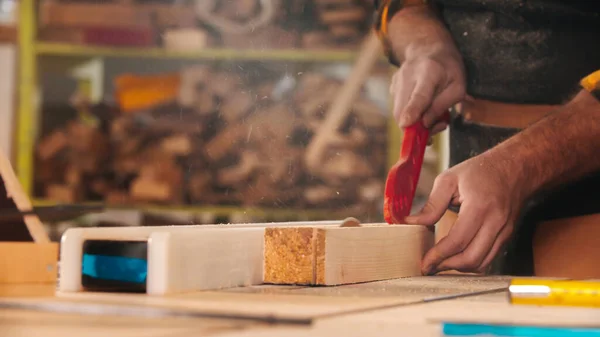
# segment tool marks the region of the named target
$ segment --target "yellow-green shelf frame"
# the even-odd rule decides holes
[[[252,60],[266,60],[285,61],[330,62],[351,61],[358,55],[354,52],[348,51],[317,50],[311,51],[296,49],[281,50],[255,49],[244,50],[242,53],[240,50],[225,48],[208,48],[196,51],[177,51],[167,50],[163,48],[138,48],[116,47],[84,46],[60,43],[38,42],[34,44],[35,54],[40,55],[71,56],[77,57],[136,58],[157,59],[166,60],[170,59],[177,60],[239,60],[243,61]]]
[[[135,48],[84,46],[36,41],[37,21],[35,0],[21,0],[19,4],[19,52],[20,58],[18,76],[18,104],[16,150],[16,168],[17,176],[26,193],[32,197],[34,174],[34,154],[39,114],[37,110],[38,102],[38,58],[48,56],[83,58],[141,58],[163,60],[261,60],[312,62],[352,62],[358,54],[354,51],[336,50],[302,50],[298,49],[284,50],[239,50],[223,48],[213,48],[194,51],[172,51],[159,48]],[[316,211],[285,209],[267,209],[236,207],[206,206],[147,206],[141,205],[135,209],[162,210],[184,210],[192,212],[208,212],[216,214],[229,214],[233,212],[239,212],[257,215],[296,216],[300,213],[311,218],[318,218],[324,216],[332,216],[331,211]],[[402,134],[391,115],[388,130],[388,167],[392,166],[398,158]],[[35,204],[47,204],[50,202],[33,198]],[[435,143],[440,144],[436,138]]]

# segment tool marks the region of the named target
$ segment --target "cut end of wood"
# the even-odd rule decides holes
[[[316,240],[314,228],[266,228],[265,233],[264,282],[275,284],[289,283],[296,284],[313,284],[315,281],[314,271],[316,267]]]
[[[349,226],[327,228],[317,227],[309,228],[305,227],[269,228],[265,231],[264,283],[294,285],[310,285],[329,286],[368,282],[421,275],[420,263],[423,256],[433,243],[433,233],[421,226],[404,225],[370,224],[360,225],[357,220],[345,219]]]

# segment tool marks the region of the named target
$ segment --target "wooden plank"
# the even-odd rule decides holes
[[[42,1],[40,8],[40,20],[39,24],[42,29],[45,26],[59,26],[90,27],[105,26],[110,23],[111,27],[137,27],[142,28],[151,27],[152,23],[152,19],[149,12],[141,11],[136,7],[117,3],[102,4],[90,3],[63,3],[59,1]]]
[[[319,225],[324,227],[331,226],[339,226],[344,221],[320,221],[316,222],[295,222],[229,225],[199,225],[177,226],[131,227],[78,228],[68,229],[63,235],[60,256],[61,273],[59,282],[60,292],[77,292],[84,291],[82,284],[82,271],[83,243],[88,240],[148,242],[148,272],[146,289],[149,294],[160,295],[171,293],[206,290],[261,284],[263,280],[264,228],[295,225],[299,227]]]
[[[14,207],[15,206],[20,210],[27,210],[32,208],[31,202],[19,182],[17,178],[10,162],[4,151],[0,148],[0,184],[4,186],[7,194],[6,196],[0,196],[0,202],[4,203],[8,202],[10,206]],[[23,220],[30,235],[36,243],[49,243],[50,241],[49,236],[39,218],[34,215],[27,215]]]
[[[193,231],[164,232],[152,234],[149,239],[150,245],[148,258],[150,262],[148,278],[147,293],[151,295],[163,295],[169,293],[247,286],[262,283],[263,272],[262,265],[264,248],[263,244],[264,228],[239,228],[235,230],[217,229],[212,228]]]
[[[159,27],[172,26],[189,26],[194,23],[195,15],[192,7],[183,5],[163,4],[136,5],[120,3],[72,3],[57,1],[43,1],[40,7],[40,17],[39,24],[42,29],[49,26],[66,27],[100,27],[105,26],[134,28],[151,28],[155,22]]]
[[[76,303],[143,306],[155,308],[163,308],[189,311],[197,314],[212,315],[222,315],[226,317],[244,318],[254,320],[287,321],[308,322],[320,316],[341,314],[359,310],[374,309],[393,304],[397,302],[397,298],[368,298],[332,297],[324,300],[323,296],[279,294],[262,294],[234,293],[218,291],[202,291],[180,294],[169,294],[165,296],[150,296],[143,294],[84,292],[57,293],[55,299],[38,301],[42,303],[59,303],[63,302]]]
[[[102,337],[108,336],[131,337],[144,337],[213,336],[230,331],[239,331],[257,324],[252,322],[245,322],[226,320],[195,318],[176,318],[115,316],[111,315],[103,316],[98,316],[82,314],[74,314],[39,312],[19,310],[0,310],[0,330],[4,335],[17,336],[31,336],[42,335],[46,337],[72,337],[79,336]]]
[[[13,26],[0,25],[0,43],[2,43],[15,44],[17,39],[17,27]],[[10,76],[6,77],[11,80],[14,79]]]
[[[265,232],[265,283],[282,284],[336,285],[384,280],[402,277],[421,275],[420,263],[423,255],[433,245],[434,233],[424,226],[398,225],[393,226],[373,224],[359,227],[331,228],[308,227],[300,228],[267,228]]]
[[[53,297],[56,290],[56,283],[41,283],[37,284],[31,283],[24,283],[22,284],[0,284],[0,297],[5,298],[11,297],[20,298],[26,298],[31,297],[36,298],[49,297]]]
[[[509,285],[509,277],[478,277],[456,276],[421,276],[419,277],[410,277],[374,282],[351,284],[342,286],[330,287],[283,287],[275,286],[268,290],[263,290],[263,292],[268,291],[275,293],[283,293],[299,295],[310,295],[328,297],[351,297],[355,298],[362,297],[376,297],[395,298],[400,303],[410,303],[420,301],[426,298],[433,298],[439,296],[444,296],[462,294],[506,287]],[[505,300],[506,294],[501,294],[500,298]]]
[[[56,282],[57,275],[58,243],[52,243],[12,242],[0,242],[0,284],[18,284],[35,283],[39,284]]]

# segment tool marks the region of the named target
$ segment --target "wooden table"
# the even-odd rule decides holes
[[[152,336],[176,337],[183,336],[275,336],[279,337],[300,336],[440,336],[442,320],[468,320],[480,322],[504,322],[534,324],[557,323],[572,325],[600,325],[600,309],[511,306],[504,290],[476,296],[450,299],[422,304],[417,302],[427,298],[498,289],[508,286],[508,277],[449,276],[405,278],[394,280],[334,287],[258,286],[176,295],[165,297],[152,297],[142,294],[109,294],[87,293],[53,295],[50,288],[45,296],[41,290],[34,298],[4,297],[3,301],[36,304],[52,302],[103,305],[134,305],[146,308],[169,308],[191,310],[200,313],[239,315],[246,318],[186,317],[146,318],[117,315],[95,315],[65,314],[19,309],[0,309],[0,336],[100,336],[104,337],[133,336],[139,337]],[[271,317],[273,322],[267,322],[259,318]],[[0,289],[0,294],[9,295],[9,291]]]

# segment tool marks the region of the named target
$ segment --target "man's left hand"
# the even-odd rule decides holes
[[[483,272],[489,266],[496,255],[512,235],[515,219],[524,199],[521,195],[518,170],[510,171],[514,165],[509,158],[504,158],[492,151],[470,159],[445,171],[435,181],[433,189],[425,206],[420,213],[406,218],[406,223],[432,226],[440,219],[450,204],[460,206],[458,218],[446,237],[442,239],[423,257],[422,272],[426,275],[448,270],[456,270],[464,272]]]

